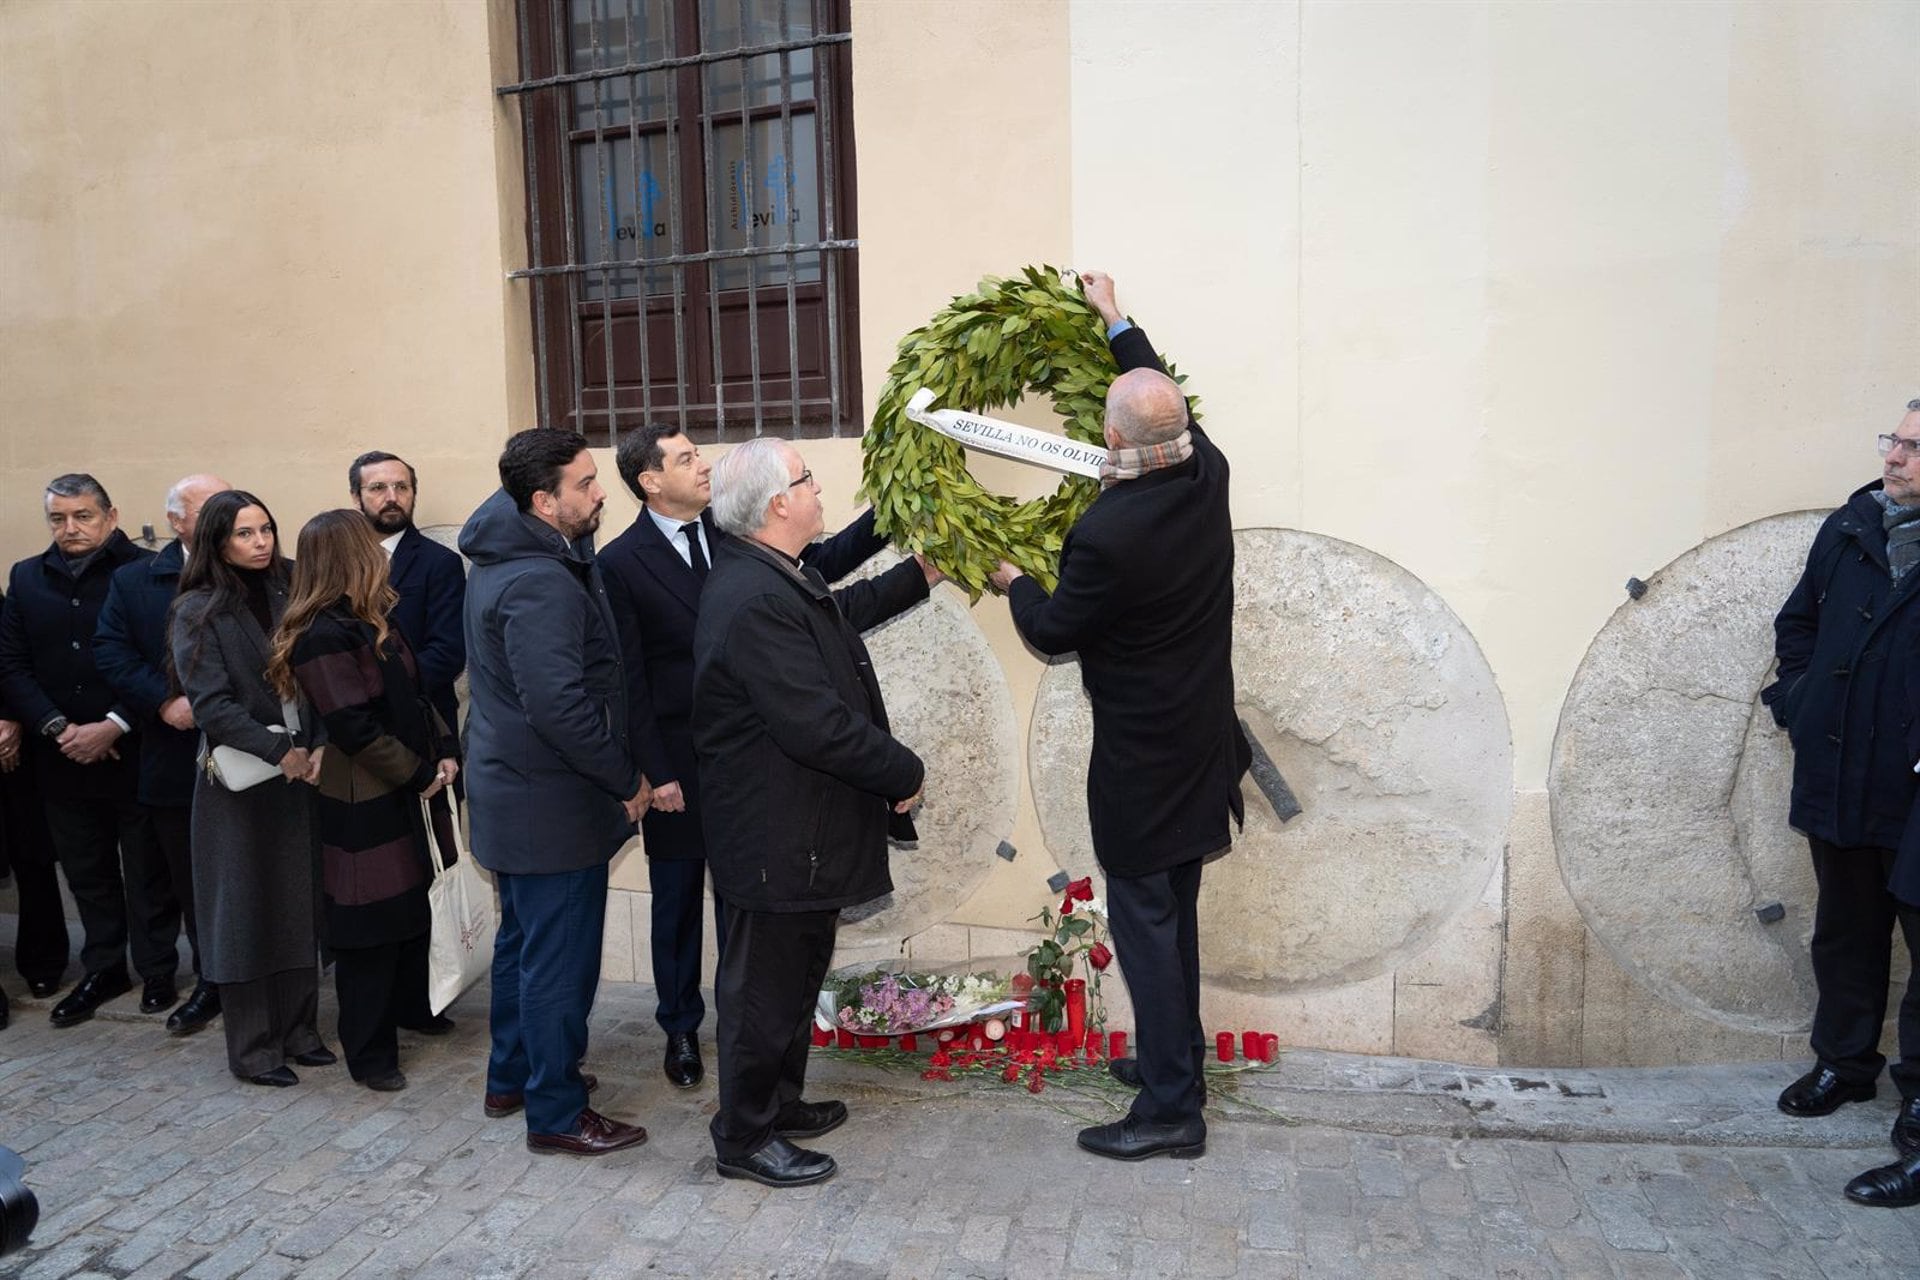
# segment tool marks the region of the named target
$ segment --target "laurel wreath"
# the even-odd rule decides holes
[[[1068,473],[1051,495],[1023,502],[988,491],[970,476],[964,446],[907,418],[904,409],[913,392],[924,386],[936,391],[938,407],[981,413],[1012,405],[1032,391],[1046,394],[1072,440],[1103,446],[1104,396],[1118,369],[1105,338],[1105,327],[1078,287],[1053,268],[1028,266],[1012,279],[986,278],[973,293],[956,297],[926,324],[902,338],[864,441],[863,494],[875,507],[877,532],[908,551],[918,552],[977,599],[1001,560],[1012,562],[1051,591],[1065,534],[1099,494],[1097,482]]]

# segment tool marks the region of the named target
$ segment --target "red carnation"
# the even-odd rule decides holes
[[[1069,884],[1066,891],[1066,897],[1070,900],[1089,901],[1093,899],[1094,895],[1092,887],[1091,877],[1084,877]]]
[[[1035,1094],[1041,1093],[1045,1086],[1044,1078],[1040,1068],[1036,1065],[1031,1073],[1027,1087],[1030,1093]]]
[[[1089,950],[1087,954],[1088,961],[1096,971],[1104,971],[1112,961],[1112,953],[1105,943],[1096,942]]]
[[[1016,1063],[1010,1063],[1002,1073],[1002,1080],[1008,1083],[1012,1083],[1017,1082],[1020,1074],[1020,1066]]]

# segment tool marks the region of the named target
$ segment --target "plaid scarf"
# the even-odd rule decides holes
[[[1178,436],[1155,445],[1110,449],[1099,474],[1103,490],[1123,481],[1139,478],[1153,471],[1180,465],[1193,455],[1191,432],[1183,430]]]
[[[1876,490],[1871,493],[1883,508],[1883,525],[1888,538],[1887,549],[1892,577],[1896,583],[1920,562],[1920,505],[1904,506],[1894,503],[1883,491]]]

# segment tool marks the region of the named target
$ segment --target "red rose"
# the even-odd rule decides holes
[[[1062,900],[1059,910],[1060,916],[1065,917],[1071,915],[1072,911],[1072,898],[1069,897]]]
[[[1112,951],[1103,943],[1096,942],[1089,950],[1087,956],[1088,961],[1095,970],[1104,971],[1112,961]]]
[[[1031,991],[1034,985],[1034,980],[1029,973],[1023,972],[1016,975],[1010,982],[1010,989],[1013,993],[1023,995]]]
[[[1094,896],[1092,886],[1091,877],[1084,877],[1069,884],[1066,891],[1066,897],[1070,900],[1091,901]]]

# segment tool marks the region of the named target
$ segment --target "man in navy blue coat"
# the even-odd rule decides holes
[[[55,851],[82,917],[84,979],[51,1011],[54,1026],[68,1027],[90,1019],[99,1005],[132,989],[126,965],[129,952],[144,983],[141,1010],[158,1013],[176,1004],[178,913],[146,814],[136,798],[137,766],[130,734],[136,717],[101,676],[93,657],[93,633],[115,569],[150,556],[117,529],[117,514],[101,484],[90,475],[75,473],[49,481],[44,502],[53,542],[44,553],[13,565],[0,618],[0,679],[6,705],[24,728]]]
[[[586,1105],[594,1081],[579,1070],[599,971],[610,864],[649,801],[647,788],[627,748],[625,674],[616,628],[592,551],[605,497],[584,438],[572,432],[536,428],[510,437],[499,463],[502,486],[475,511],[460,533],[459,546],[473,565],[465,609],[471,703],[464,737],[473,856],[497,877],[501,909],[492,974],[491,1041],[484,1108],[493,1117],[525,1109],[528,1149],[594,1156],[644,1143],[645,1129],[606,1118]]]
[[[1907,673],[1920,654],[1920,400],[1915,400],[1893,433],[1878,437],[1884,473],[1829,516],[1814,540],[1804,573],[1776,618],[1777,680],[1760,694],[1794,745],[1794,770],[1789,822],[1808,838],[1818,888],[1811,949],[1817,996],[1810,1041],[1816,1065],[1779,1095],[1779,1109],[1797,1116],[1826,1116],[1845,1103],[1872,1099],[1885,1058],[1879,1048],[1887,1001],[1893,929],[1902,929],[1913,961],[1897,1020],[1900,1057],[1890,1074],[1903,1099],[1891,1138],[1905,1156],[1920,1154],[1920,907],[1900,901],[1887,887],[1913,815],[1916,792]]]
[[[701,594],[718,548],[729,537],[717,528],[709,511],[711,467],[678,426],[648,426],[622,436],[615,459],[622,479],[644,506],[630,527],[601,550],[599,561],[619,631],[628,675],[628,730],[631,751],[652,789],[651,805],[642,822],[650,885],[652,966],[658,1001],[655,1018],[666,1035],[664,1073],[675,1087],[694,1088],[705,1076],[697,1034],[706,1013],[700,990],[703,894],[707,873],[692,722],[693,641]],[[875,532],[870,510],[841,533],[806,547],[801,559],[831,583],[847,575],[886,544]],[[714,908],[717,949],[725,950],[723,906],[716,897]]]
[[[413,524],[418,480],[413,466],[389,453],[374,450],[358,456],[349,467],[350,490],[357,505],[372,523],[390,557],[390,582],[399,597],[390,618],[413,650],[423,691],[448,727],[458,732],[458,711],[455,685],[466,663],[462,619],[466,582],[461,556],[421,534]]]
[[[191,863],[191,812],[199,738],[190,702],[169,680],[168,620],[181,574],[191,549],[200,506],[212,495],[232,487],[217,476],[198,474],[176,481],[165,498],[166,519],[176,539],[153,558],[124,565],[114,573],[94,636],[94,663],[120,700],[135,713],[139,759],[138,799],[146,809],[166,870],[169,890],[181,909],[197,976],[200,971],[199,932],[194,908]],[[186,1035],[208,1024],[221,1010],[217,986],[200,977],[190,997],[167,1018],[167,1031]]]

